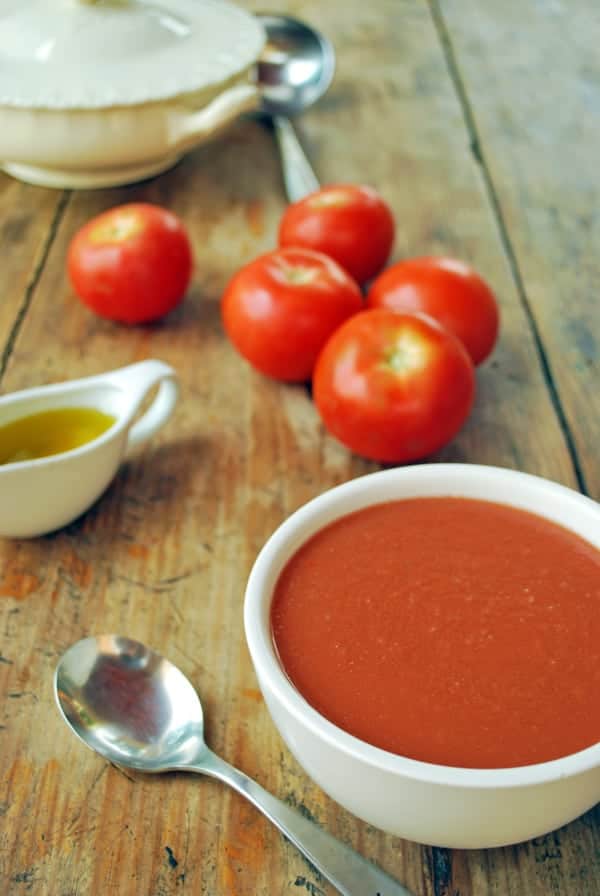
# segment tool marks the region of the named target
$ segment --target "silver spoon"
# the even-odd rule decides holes
[[[225,782],[248,799],[301,851],[317,870],[345,896],[412,896],[405,888],[351,849],[268,793],[258,784],[214,754],[204,743],[202,707],[195,689],[176,666],[138,642],[114,634],[83,639],[67,650],[57,666],[54,683],[56,701],[66,723],[85,744],[114,764],[144,772],[183,770],[206,774]]]
[[[289,117],[301,112],[319,99],[330,85],[335,67],[335,55],[332,45],[324,36],[297,19],[281,15],[258,14],[257,17],[265,29],[267,40],[258,63],[258,81],[262,97],[261,110],[272,119],[282,161],[284,181],[288,198],[292,203],[319,189],[319,183],[308,161],[291,123]]]

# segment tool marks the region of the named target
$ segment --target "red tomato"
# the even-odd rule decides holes
[[[160,207],[144,203],[132,203],[113,208],[92,219],[76,233],[69,246],[67,260],[69,276],[74,290],[84,304],[103,317],[129,324],[151,321],[160,318],[180,303],[187,289],[192,271],[192,249],[182,222],[172,213]]]
[[[336,331],[326,345],[317,362],[313,383],[313,397],[324,422],[331,433],[355,453],[376,461],[398,463],[420,459],[438,450],[454,436],[468,415],[473,402],[475,381],[473,365],[462,343],[433,319],[421,314],[401,314],[383,309],[371,309],[354,316]]]
[[[304,381],[310,378],[319,352],[333,331],[344,321],[363,308],[362,297],[358,286],[338,264],[323,254],[304,249],[279,249],[261,256],[237,272],[228,285],[222,298],[222,316],[225,329],[234,346],[253,366],[266,375],[286,381]]]
[[[474,364],[480,364],[491,352],[497,339],[499,324],[499,311],[493,292],[475,271],[462,262],[447,258],[423,257],[400,262],[382,273],[371,286],[367,298],[367,306],[385,308],[401,312],[424,312],[437,320],[461,340],[470,354]]]
[[[324,188],[289,206],[282,217],[279,230],[279,246],[299,246],[323,252],[338,262],[358,283],[363,284],[377,274],[384,266],[389,256],[394,240],[394,221],[391,210],[374,189],[365,186],[333,185]]]

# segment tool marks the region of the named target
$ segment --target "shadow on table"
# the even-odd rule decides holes
[[[201,501],[207,478],[206,457],[210,441],[194,436],[169,442],[143,454],[133,456],[124,463],[106,491],[87,512],[64,528],[44,537],[45,542],[63,537],[113,548],[119,545],[126,547],[141,541],[150,542],[164,537],[170,527],[183,519],[185,507],[191,511]]]

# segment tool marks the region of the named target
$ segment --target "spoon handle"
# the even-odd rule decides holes
[[[251,802],[299,849],[314,867],[345,896],[413,896],[408,890],[370,862],[327,832],[292,809],[269,793],[258,784],[207,749],[198,762],[185,767],[189,770],[200,772],[225,782]]]
[[[273,125],[280,152],[283,169],[283,177],[287,195],[290,202],[296,202],[311,193],[319,189],[319,183],[313,170],[296,135],[294,128],[289,120],[281,116],[273,116]]]

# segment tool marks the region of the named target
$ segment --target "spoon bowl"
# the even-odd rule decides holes
[[[295,202],[319,188],[319,183],[288,118],[298,114],[316,102],[330,86],[335,68],[335,54],[332,46],[326,37],[306,24],[290,16],[261,14],[257,16],[266,34],[266,42],[258,62],[257,75],[263,113],[271,118],[281,157],[286,191],[289,201]]]
[[[64,655],[54,677],[58,706],[66,722],[80,739],[110,762],[137,770],[158,773],[179,768],[202,753],[203,743],[203,711],[197,693],[177,667],[136,641],[121,637],[110,635],[85,639],[72,646]]]
[[[264,112],[269,115],[291,116],[300,113],[317,101],[329,87],[335,70],[335,56],[333,48],[327,38],[306,24],[289,16],[264,14],[256,16],[266,32],[267,39],[258,62],[258,78],[261,94],[261,105]]]
[[[247,798],[275,824],[279,829],[344,896],[412,896],[405,888],[351,849],[278,800],[245,775],[215,755],[204,743],[202,706],[194,688],[177,667],[139,642],[116,634],[85,638],[69,648],[58,663],[54,679],[55,698],[63,719],[80,740],[112,763],[139,771],[154,773],[181,770],[203,773],[225,782]]]

